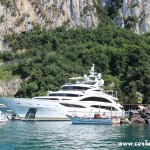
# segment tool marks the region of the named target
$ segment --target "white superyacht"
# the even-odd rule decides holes
[[[115,102],[119,99],[118,98],[114,96],[114,92],[113,91],[111,95],[103,91],[104,90],[100,87],[104,85],[104,79],[101,79],[101,74],[94,71],[94,63],[89,72],[89,75],[85,75],[82,77],[76,77],[70,78],[71,82],[64,85],[63,85],[61,90],[59,91],[54,91],[56,92],[49,91],[47,92],[47,96],[42,96],[30,98],[0,98],[0,102],[8,107],[12,110],[19,116],[21,120],[68,120],[68,119],[65,114],[76,114],[84,116],[91,115],[91,117],[94,116],[94,112],[104,113],[104,111],[107,115],[112,116],[117,116],[122,117],[124,114],[124,110],[122,110],[122,106],[119,103]],[[72,82],[75,81],[74,83]]]

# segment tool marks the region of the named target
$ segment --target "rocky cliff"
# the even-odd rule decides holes
[[[22,86],[20,86],[22,81],[21,80],[19,77],[16,77],[6,82],[2,82],[0,79],[0,96],[11,97],[9,96],[13,96],[17,93],[18,89]]]
[[[123,0],[123,3],[121,8],[119,9],[118,14],[118,15],[115,19],[116,24],[122,27],[125,27],[130,28],[135,32],[141,34],[145,33],[146,32],[150,32],[150,1],[148,0]]]
[[[96,15],[96,9],[94,6],[97,2],[97,0],[91,1],[93,0],[0,0],[1,3],[0,6],[0,50],[7,49],[8,49],[8,45],[4,44],[3,41],[3,36],[8,33],[14,32],[18,32],[30,30],[35,24],[39,24],[44,27],[49,28],[55,28],[62,25],[72,28],[79,26],[86,28],[89,27],[97,27],[98,23],[98,19]]]
[[[9,50],[9,46],[3,42],[3,38],[5,34],[13,32],[18,32],[30,30],[34,25],[39,24],[44,27],[49,28],[55,28],[59,26],[64,25],[69,28],[73,28],[79,26],[86,28],[89,27],[96,27],[100,21],[97,16],[96,5],[101,4],[111,17],[118,26],[125,27],[130,29],[140,34],[150,31],[150,20],[149,22],[150,14],[150,5],[149,0],[0,0],[0,50]]]
[[[146,32],[150,32],[150,1],[148,0],[100,0],[103,6],[110,16],[111,16],[115,23],[117,25],[124,28],[124,27],[130,29],[139,34],[143,34]]]

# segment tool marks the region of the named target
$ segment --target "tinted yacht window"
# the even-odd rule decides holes
[[[65,93],[52,93],[48,95],[51,96],[60,96],[64,97],[62,96],[67,97],[78,97],[83,95],[73,94],[67,93],[69,94]]]
[[[89,97],[81,100],[79,101],[91,101],[104,102],[110,103],[112,102],[107,99],[99,97]]]
[[[48,100],[60,100],[57,98],[33,98],[35,99]]]
[[[84,106],[72,104],[60,103],[62,105],[68,107],[81,108],[86,108]]]
[[[88,87],[84,87],[74,86],[67,86],[63,87],[64,92],[65,91],[74,90],[80,90],[78,91],[83,90],[88,90],[89,88]]]

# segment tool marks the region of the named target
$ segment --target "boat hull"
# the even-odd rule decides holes
[[[91,108],[74,108],[62,106],[58,101],[41,100],[28,98],[0,98],[0,103],[2,103],[8,107],[15,112],[20,119],[24,121],[24,120],[35,121],[65,121],[70,119],[65,115],[69,113],[72,115],[75,113],[80,116],[82,115],[86,116],[91,112]],[[94,112],[98,112],[99,109],[97,108],[96,110],[96,107],[94,111],[93,109],[93,115],[94,117]],[[122,114],[122,112],[117,112],[117,113],[120,117]],[[116,116],[116,112],[112,113],[112,116]],[[111,112],[110,112],[108,116],[110,116],[111,114]],[[77,114],[76,112],[82,112]],[[102,113],[103,113],[102,109],[101,112]],[[91,116],[90,116],[91,118],[93,117]]]
[[[71,109],[63,109],[65,108],[60,106],[58,102],[50,102],[46,100],[36,100],[28,98],[0,98],[0,102],[4,104],[15,112],[20,119],[24,121],[26,120],[31,121],[31,120],[34,121],[62,121],[69,120],[66,116],[67,112]]]
[[[72,122],[72,124],[87,124],[102,125],[111,125],[112,123],[112,119],[110,118],[95,118],[97,119],[91,118],[78,117],[74,116],[75,117],[71,116],[67,115],[67,116]]]

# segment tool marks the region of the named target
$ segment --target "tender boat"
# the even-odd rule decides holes
[[[111,125],[112,123],[112,118],[108,117],[98,118],[100,117],[95,118],[97,117],[92,118],[90,117],[85,117],[73,116],[67,115],[67,117],[71,120],[72,124],[87,124],[102,125]]]
[[[0,98],[0,102],[8,107],[12,110],[19,116],[21,120],[69,120],[67,116],[68,112],[73,112],[75,111],[83,113],[88,111],[97,112],[100,110],[101,113],[106,112],[112,112],[112,116],[121,116],[125,113],[122,106],[117,102],[118,98],[116,97],[117,93],[113,91],[105,91],[101,88],[104,84],[104,80],[101,78],[101,74],[95,72],[95,68],[94,63],[88,74],[89,75],[85,75],[82,77],[77,77],[69,78],[70,82],[63,85],[61,90],[52,92],[53,91],[48,91],[46,96],[42,96],[30,98],[11,98],[3,97],[5,98]],[[80,113],[77,114],[80,115]]]

